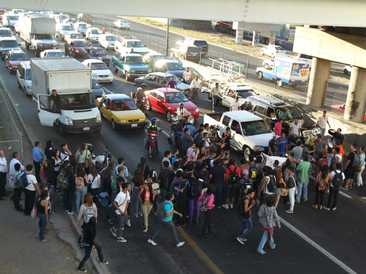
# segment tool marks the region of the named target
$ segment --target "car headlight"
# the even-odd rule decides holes
[[[73,125],[73,120],[69,117],[65,116],[64,119],[64,123],[65,125],[69,125],[69,126]]]
[[[96,122],[98,123],[101,123],[101,115],[99,111],[96,118]]]

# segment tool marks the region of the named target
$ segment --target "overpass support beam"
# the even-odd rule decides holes
[[[236,26],[235,43],[237,44],[241,44],[243,40],[244,28],[244,22],[242,22],[238,21],[240,22],[235,22]]]
[[[352,68],[350,81],[347,96],[344,115],[344,119],[349,120],[356,122],[362,122],[365,113],[366,101],[366,70],[355,66],[352,67]]]
[[[324,59],[313,57],[311,71],[308,88],[306,104],[310,105],[314,107],[319,108],[323,106],[324,102],[327,85],[328,80],[330,72],[330,61]]]

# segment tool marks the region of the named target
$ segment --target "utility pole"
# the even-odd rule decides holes
[[[167,18],[167,22],[166,35],[166,56],[169,56],[169,34],[170,22],[170,18]]]

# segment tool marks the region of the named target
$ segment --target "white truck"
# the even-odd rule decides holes
[[[31,50],[35,52],[38,57],[39,53],[44,50],[54,48],[58,45],[55,39],[56,28],[56,24],[55,19],[45,15],[25,15],[21,19],[19,30],[19,35],[21,39],[25,41],[26,48]]]
[[[231,147],[235,150],[243,153],[244,159],[249,160],[250,155],[257,152],[265,152],[268,148],[269,142],[274,136],[273,132],[269,129],[263,119],[247,111],[231,111],[222,113],[205,114],[203,118],[203,123],[206,124],[212,125],[218,128],[219,137],[221,137],[228,127],[231,133]]]
[[[41,59],[31,59],[32,87],[32,95],[37,103],[38,111],[38,115],[41,125],[50,127],[54,127],[61,132],[76,133],[88,133],[95,132],[99,133],[101,129],[101,116],[93,98],[91,90],[91,71],[78,61],[72,58],[63,58]]]

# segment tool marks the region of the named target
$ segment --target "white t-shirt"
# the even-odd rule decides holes
[[[91,182],[91,189],[99,189],[101,186],[101,177],[98,173],[96,176],[96,177],[93,178]]]
[[[5,157],[0,157],[0,172],[5,173],[7,173],[8,172],[7,161]]]
[[[23,166],[18,159],[14,158],[10,161],[9,166],[9,175],[11,175],[15,176],[16,172],[15,170],[15,166],[18,162],[21,166],[22,171],[24,168]]]
[[[126,207],[130,200],[130,196],[128,190],[126,193],[122,191],[120,191],[116,197],[114,201],[120,208],[122,206],[121,210],[124,211]],[[117,215],[121,215],[121,214],[120,210],[116,209],[115,212]]]
[[[36,177],[32,174],[27,174],[28,186],[27,186],[24,188],[30,191],[36,191],[36,189],[34,185],[37,185],[38,183]]]
[[[330,174],[331,179],[332,181],[336,173],[336,171],[332,171]],[[342,174],[342,179],[345,180],[345,174],[342,172],[338,170],[337,173],[341,172]]]
[[[319,117],[319,118],[317,122],[317,124],[320,128],[325,129],[327,125],[328,121],[328,118],[323,116]]]

